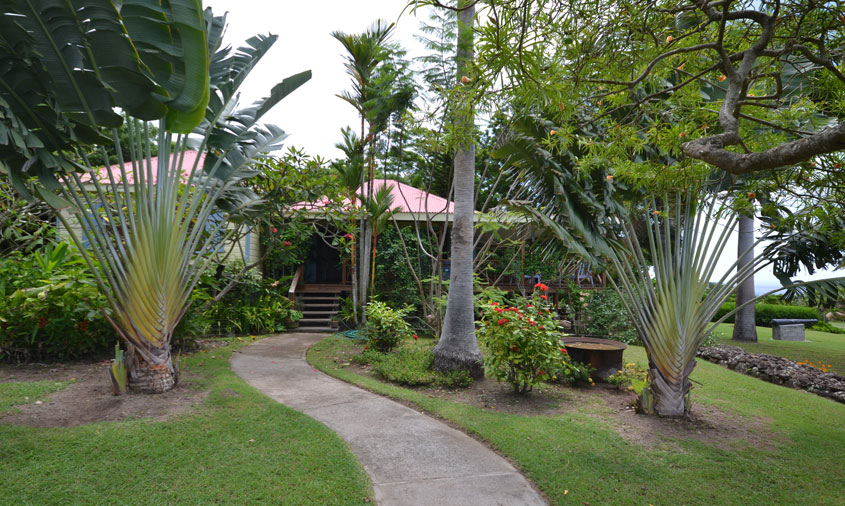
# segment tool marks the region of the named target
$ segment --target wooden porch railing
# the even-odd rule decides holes
[[[295,272],[289,289],[289,298],[291,302],[295,302],[295,294],[298,284],[302,280],[304,272],[304,265],[300,265]]]

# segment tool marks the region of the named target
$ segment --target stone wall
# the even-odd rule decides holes
[[[810,366],[797,363],[787,359],[766,354],[757,354],[749,353],[738,347],[720,345],[715,347],[702,347],[696,354],[701,358],[727,367],[738,372],[746,374],[777,384],[805,390],[840,402],[845,403],[845,378],[833,373],[826,373]]]

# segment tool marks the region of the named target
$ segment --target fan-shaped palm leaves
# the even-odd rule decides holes
[[[38,130],[47,142],[37,139],[2,148],[2,160],[18,180],[30,174],[38,176],[40,195],[55,208],[70,211],[81,226],[83,237],[77,235],[67,217],[60,215],[85,256],[111,306],[110,321],[127,344],[130,385],[148,391],[163,391],[173,386],[176,370],[171,360],[170,341],[174,329],[187,309],[189,295],[211,257],[203,254],[227,238],[227,220],[248,212],[258,198],[239,183],[254,174],[248,167],[256,157],[277,147],[286,134],[273,125],[263,126],[257,122],[275,104],[310,78],[310,71],[288,78],[273,88],[269,97],[238,110],[236,91],[248,73],[277,37],[255,36],[235,52],[220,47],[225,19],[202,11],[198,1],[174,0],[165,4],[151,0],[123,1],[119,12],[111,2],[73,2],[13,2],[13,28],[0,47],[0,67],[31,51],[26,70],[45,81],[27,101],[19,97],[21,82],[6,80],[11,73],[0,70],[0,107],[9,119],[27,118],[17,123],[27,127],[49,117],[51,127]],[[131,141],[121,147],[116,129],[111,132],[119,163],[114,169],[91,167],[82,140],[101,141],[100,127],[118,127],[126,120]],[[114,33],[114,47],[88,50],[106,35],[97,33],[101,27]],[[62,49],[50,52],[41,47],[45,30],[41,25],[49,27],[52,39]],[[151,140],[148,120],[160,117],[157,138]],[[159,157],[150,156],[152,142],[159,146]],[[18,128],[16,122],[6,121],[4,127]],[[191,148],[206,156],[188,156]],[[211,221],[212,213],[223,215]]]
[[[641,404],[645,411],[653,411],[662,416],[681,416],[689,411],[689,376],[695,365],[695,353],[714,326],[711,322],[716,312],[737,285],[770,262],[760,255],[737,268],[737,260],[715,285],[710,283],[728,241],[738,224],[738,216],[723,205],[717,205],[716,197],[699,204],[691,193],[684,198],[664,199],[668,204],[660,210],[653,200],[650,214],[645,217],[648,224],[646,234],[650,261],[647,261],[633,226],[628,221],[620,243],[615,246],[611,259],[615,268],[609,279],[614,288],[619,291],[647,352],[651,385],[641,398]]]

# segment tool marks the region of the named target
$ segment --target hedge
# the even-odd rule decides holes
[[[756,325],[770,327],[772,319],[822,319],[818,311],[814,308],[802,306],[798,306],[767,304],[755,304],[756,318]],[[716,314],[713,320],[716,321],[729,312],[735,310],[735,303],[729,302],[722,305]],[[727,323],[734,323],[734,315],[732,315],[723,322]]]

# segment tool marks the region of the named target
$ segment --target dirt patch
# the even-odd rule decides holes
[[[645,446],[653,446],[663,444],[672,444],[678,440],[693,440],[722,449],[731,450],[740,447],[752,447],[768,450],[774,450],[776,441],[769,427],[770,420],[761,418],[744,418],[716,407],[694,402],[689,416],[685,418],[664,418],[639,414],[635,410],[636,394],[607,384],[598,384],[590,395],[599,394],[604,405],[612,413],[613,419],[611,424],[615,431],[626,441]]]
[[[20,412],[12,412],[0,417],[0,423],[24,425],[35,427],[68,427],[96,422],[146,418],[162,420],[188,412],[197,404],[203,401],[207,395],[207,391],[196,389],[192,381],[192,374],[189,369],[183,373],[178,386],[169,392],[155,395],[130,393],[120,396],[113,396],[108,375],[109,361],[93,363],[63,364],[34,364],[18,365],[0,364],[0,382],[51,381],[72,381],[71,385],[40,400],[42,404],[27,404],[15,407]]]
[[[414,388],[419,392],[430,396],[474,406],[482,409],[526,416],[550,416],[582,410],[590,411],[596,419],[608,424],[626,441],[645,446],[672,444],[677,440],[695,440],[704,444],[728,450],[740,447],[752,447],[770,450],[775,448],[775,440],[768,428],[769,420],[757,418],[743,418],[713,406],[694,403],[691,416],[681,419],[671,419],[637,414],[634,408],[637,399],[636,393],[603,383],[582,387],[554,384],[541,384],[528,394],[515,394],[510,387],[490,377],[473,383],[469,388],[454,390],[431,388]],[[369,367],[352,363],[343,367],[378,380]]]

